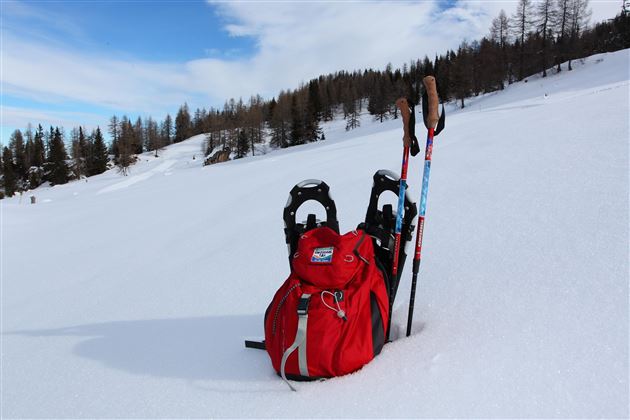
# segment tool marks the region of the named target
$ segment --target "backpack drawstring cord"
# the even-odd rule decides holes
[[[328,308],[336,313],[338,317],[344,320],[344,321],[348,321],[345,312],[341,308],[338,300],[337,295],[329,291],[326,290],[321,292],[320,297],[322,301],[323,304]],[[337,308],[335,308],[326,303],[324,296],[325,294],[329,294],[332,296]]]

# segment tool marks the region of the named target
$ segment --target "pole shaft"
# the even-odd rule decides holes
[[[403,156],[400,183],[396,221],[394,251],[392,263],[392,269],[390,282],[389,299],[389,314],[386,338],[386,341],[389,341],[393,311],[394,293],[398,276],[399,253],[401,244],[401,235],[403,218],[405,197],[407,184],[407,174],[409,158],[410,147],[405,144],[403,151]]]
[[[415,294],[418,274],[421,260],[422,242],[425,220],[427,198],[430,173],[434,132],[434,128],[428,128],[427,139],[425,151],[425,160],[423,172],[423,176],[418,223],[416,237],[416,244],[414,256],[412,282],[406,335],[410,336],[415,300]]]

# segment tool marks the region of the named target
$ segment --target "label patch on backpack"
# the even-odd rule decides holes
[[[333,257],[334,247],[324,247],[322,248],[315,248],[313,254],[311,258],[311,262],[316,263],[331,263]]]

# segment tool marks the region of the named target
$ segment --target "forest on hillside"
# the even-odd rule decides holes
[[[388,63],[383,70],[368,69],[336,72],[313,79],[292,90],[282,91],[269,101],[256,94],[245,100],[227,99],[222,108],[209,107],[190,110],[187,104],[181,105],[173,120],[170,114],[161,120],[112,116],[107,129],[111,142],[106,146],[100,127],[88,134],[82,127],[75,127],[67,134],[62,127],[29,126],[24,130],[15,130],[7,146],[2,148],[0,194],[10,196],[17,192],[35,188],[45,182],[56,185],[102,173],[114,163],[125,175],[138,154],[152,150],[157,156],[161,148],[199,134],[207,134],[205,156],[225,150],[235,159],[255,153],[256,145],[268,141],[272,147],[279,149],[325,139],[319,125],[339,115],[346,121],[346,131],[360,126],[359,114],[365,109],[378,122],[397,117],[396,98],[406,96],[412,104],[418,104],[421,94],[422,78],[427,75],[436,76],[439,96],[442,101],[456,101],[460,107],[466,107],[466,98],[503,89],[510,84],[536,74],[546,77],[549,72],[572,71],[572,61],[592,54],[615,51],[630,47],[630,5],[625,1],[621,11],[615,18],[590,26],[588,0],[519,0],[516,11],[510,17],[503,11],[493,19],[488,35],[479,40],[461,43],[456,50],[450,50],[436,56],[419,58],[396,68]]]

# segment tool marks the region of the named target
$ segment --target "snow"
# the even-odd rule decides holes
[[[145,153],[126,178],[114,170],[88,180],[34,190],[38,204],[17,197],[2,200],[2,417],[588,417],[628,417],[628,396],[628,229],[629,50],[590,57],[572,70],[509,86],[505,91],[473,98],[462,111],[448,106],[446,129],[435,141],[421,269],[412,337],[404,338],[411,264],[406,265],[395,309],[393,342],[371,363],[355,374],[318,383],[299,383],[295,394],[275,375],[265,352],[243,348],[244,338],[261,338],[263,310],[288,273],[281,212],[291,187],[301,179],[322,178],[331,186],[342,230],[350,230],[364,218],[373,172],[382,168],[399,171],[402,133],[399,119],[379,124],[364,115],[361,128],[345,133],[343,120],[325,125],[326,141],[202,168],[202,135],[168,148],[157,158]],[[412,159],[409,180],[412,197],[419,197],[422,161]]]

